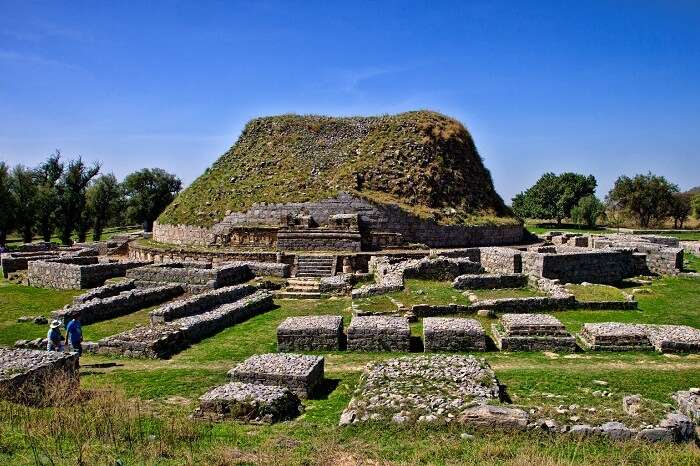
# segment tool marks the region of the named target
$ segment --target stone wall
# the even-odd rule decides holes
[[[564,283],[579,283],[583,282],[600,283],[616,283],[627,277],[637,275],[636,263],[632,250],[613,250],[585,251],[574,253],[544,253],[522,252],[522,272],[533,277],[557,279]]]
[[[236,301],[257,291],[256,287],[244,284],[220,288],[199,294],[186,299],[173,302],[160,307],[150,312],[149,316],[151,323],[155,324],[167,322],[186,317],[202,313],[210,310],[215,307]]]
[[[512,248],[500,247],[486,247],[480,249],[480,263],[487,273],[509,274],[522,272],[521,251]]]
[[[523,274],[469,274],[456,277],[453,282],[454,289],[486,289],[509,288],[519,288],[527,285],[528,281],[528,277]]]
[[[208,288],[212,289],[237,284],[253,278],[253,274],[248,267],[240,263],[228,264],[214,268],[209,264],[198,264],[178,262],[156,264],[132,269],[127,272],[127,277],[143,283],[179,283],[196,292]]]
[[[117,295],[103,298],[98,298],[82,303],[71,305],[52,313],[52,318],[60,320],[66,323],[79,314],[81,318],[81,323],[85,325],[110,319],[135,312],[142,309],[170,300],[184,293],[184,289],[179,285],[171,284],[157,287],[124,291]]]
[[[122,262],[108,263],[96,263],[85,265],[79,265],[57,261],[36,261],[28,263],[28,281],[31,286],[60,289],[82,289],[100,286],[109,278],[124,276],[128,268],[133,265],[143,265],[141,264],[131,264]]]
[[[44,399],[46,389],[58,382],[65,384],[70,381],[78,383],[77,358],[77,353],[51,352],[36,350],[0,348],[0,397],[7,400],[35,405],[45,404],[48,400]]]
[[[83,294],[77,296],[73,299],[74,304],[78,304],[90,301],[96,299],[101,299],[120,294],[122,292],[134,289],[136,286],[133,280],[124,280],[116,283],[112,283],[101,287],[95,288]]]
[[[358,213],[361,231],[382,232],[400,234],[404,243],[421,243],[433,247],[451,247],[482,246],[504,244],[518,244],[523,238],[523,229],[521,225],[494,226],[476,226],[444,225],[412,215],[396,206],[377,204],[342,193],[339,197],[316,202],[277,204],[257,204],[245,212],[236,212],[229,215],[211,229],[206,229],[192,226],[154,225],[154,240],[165,243],[185,245],[206,245],[215,243],[216,236],[227,235],[235,228],[254,225],[281,226],[282,220],[290,215],[296,215],[302,212],[312,217],[314,222],[319,225],[328,224],[331,215]],[[371,242],[370,234],[366,236],[366,241]],[[364,246],[371,247],[371,243]]]

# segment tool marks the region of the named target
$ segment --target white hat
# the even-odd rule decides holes
[[[61,326],[61,322],[58,320],[56,319],[52,321],[50,325],[50,328],[57,328]]]

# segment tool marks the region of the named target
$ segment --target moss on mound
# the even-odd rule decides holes
[[[494,189],[490,174],[483,164],[470,134],[458,121],[431,111],[416,111],[391,116],[338,118],[321,116],[284,115],[254,119],[247,124],[236,144],[175,199],[159,218],[159,223],[211,226],[230,212],[245,211],[257,202],[280,203],[314,201],[334,197],[340,192],[348,192],[375,202],[396,204],[408,211],[446,223],[502,223],[512,222],[510,213]]]

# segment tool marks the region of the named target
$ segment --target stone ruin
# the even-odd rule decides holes
[[[211,389],[199,398],[200,405],[193,417],[213,419],[233,418],[249,423],[273,423],[293,419],[304,410],[297,395],[286,387],[237,382],[231,382]]]
[[[499,323],[492,324],[492,333],[497,346],[500,350],[509,351],[575,351],[577,347],[575,338],[569,333],[561,322],[553,316],[545,314],[503,314]]]
[[[347,349],[353,351],[409,351],[410,347],[410,327],[407,319],[403,317],[383,316],[356,316],[352,320],[347,330]]]
[[[135,328],[121,333],[104,338],[98,341],[96,351],[102,354],[116,354],[133,357],[158,358],[167,358],[181,351],[192,344],[217,333],[226,328],[243,321],[253,316],[271,309],[273,305],[272,296],[268,291],[258,290],[235,301],[219,305],[214,305],[203,312],[148,326]],[[192,312],[196,308],[196,304],[189,308]]]
[[[423,320],[423,330],[424,348],[426,352],[431,351],[486,351],[487,338],[484,330],[480,322],[474,319],[428,317]]]
[[[50,352],[36,350],[0,348],[0,397],[12,401],[36,405],[45,403],[46,388],[55,381],[66,383],[72,380],[76,383],[78,382],[77,362],[77,353]],[[66,378],[61,380],[60,375]]]
[[[128,261],[120,262],[114,261],[100,262],[97,256],[81,256],[56,259],[39,260],[28,263],[28,282],[30,286],[60,289],[82,289],[91,288],[103,285],[106,280],[118,277],[124,277],[129,269],[141,267],[147,263],[136,261]]]
[[[315,356],[284,353],[269,353],[252,356],[231,369],[228,373],[232,381],[263,385],[280,386],[286,387],[301,398],[311,398],[320,389],[324,379],[324,358],[320,356]]]
[[[634,324],[608,322],[604,323],[588,323],[583,325],[579,337],[584,347],[591,350],[610,351],[642,351],[654,349],[664,353],[695,353],[700,352],[700,330],[692,327],[680,325]]]
[[[344,345],[343,321],[341,316],[327,316],[310,316],[290,317],[284,320],[277,328],[277,339],[278,351],[282,352],[305,351],[339,351]]]

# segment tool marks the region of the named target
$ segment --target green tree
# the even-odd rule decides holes
[[[87,209],[86,209],[92,222],[93,232],[93,241],[100,241],[104,229],[112,220],[122,206],[123,190],[116,178],[113,174],[107,174],[99,177],[88,189],[86,194],[87,198]]]
[[[5,247],[8,233],[15,227],[15,214],[16,206],[11,188],[11,178],[9,169],[5,162],[0,161],[0,246]]]
[[[64,171],[64,165],[60,162],[61,156],[60,151],[56,150],[37,170],[38,184],[38,206],[37,221],[39,232],[45,241],[50,241],[56,224],[56,213],[59,209],[59,204],[58,183]]]
[[[598,218],[605,214],[605,208],[601,201],[594,195],[590,195],[584,197],[579,200],[578,204],[571,209],[571,216],[573,221],[579,224],[584,224],[588,227],[595,227]]]
[[[513,198],[512,208],[515,214],[522,218],[556,219],[557,223],[561,223],[562,219],[571,217],[571,208],[577,205],[581,198],[594,194],[597,183],[595,177],[568,172],[557,175],[551,172],[545,174],[531,187]]]
[[[181,180],[175,176],[159,168],[153,169],[144,169],[133,173],[127,176],[123,184],[127,196],[128,210],[128,215],[131,220],[143,224],[144,230],[148,232],[152,231],[153,223],[164,209],[171,203],[181,188]]]
[[[637,175],[633,178],[622,175],[616,180],[615,184],[608,194],[608,200],[615,203],[621,208],[633,216],[641,227],[646,228],[653,223],[661,222],[669,217],[673,200],[673,194],[678,192],[678,187],[662,177],[649,173],[645,175]]]
[[[695,219],[700,219],[700,194],[694,194],[691,201],[692,206],[694,214]]]
[[[85,227],[84,213],[86,204],[86,189],[91,180],[99,173],[100,165],[96,163],[91,167],[86,166],[81,157],[76,160],[70,161],[62,176],[58,185],[58,190],[60,209],[59,214],[60,220],[59,225],[60,237],[63,244],[72,244],[71,235],[75,229],[78,233],[78,241],[81,242],[85,241],[87,230]]]
[[[28,243],[32,242],[38,207],[37,172],[36,171],[17,164],[12,171],[11,182],[11,191],[17,209],[15,211],[16,226],[22,237],[23,242]]]
[[[692,195],[689,193],[674,193],[672,199],[670,210],[670,215],[674,220],[674,228],[683,228],[683,225],[690,215],[692,211]]]

